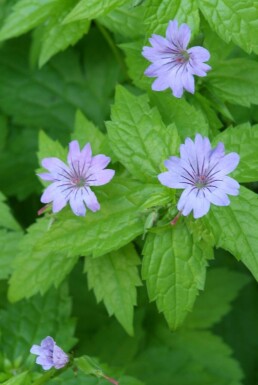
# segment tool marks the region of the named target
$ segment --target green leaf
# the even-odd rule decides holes
[[[213,232],[217,248],[218,246],[228,251],[238,259],[242,261],[258,281],[258,238],[257,229],[258,203],[257,194],[241,186],[239,196],[230,198],[232,203],[227,207],[221,207],[213,206],[208,216],[204,217],[205,225]]]
[[[242,0],[198,0],[198,4],[201,11],[213,30],[224,40],[228,43],[232,40],[237,45],[249,53],[254,52],[258,53],[258,4],[252,0],[247,0],[243,2]]]
[[[74,0],[63,0],[59,2],[55,8],[55,12],[52,13],[48,19],[47,23],[42,26],[41,35],[42,43],[40,51],[39,62],[40,67],[44,65],[52,56],[61,51],[63,51],[68,47],[75,44],[83,35],[87,33],[90,27],[90,21],[77,21],[72,23],[66,24],[62,24],[62,20],[65,18],[72,8],[74,4]]]
[[[4,25],[0,31],[0,40],[4,40],[13,37],[18,36],[26,32],[45,21],[51,13],[56,4],[60,0],[20,0],[14,5],[13,10],[9,16],[5,21]]]
[[[66,162],[67,154],[68,151],[56,140],[54,140],[48,136],[45,132],[41,130],[39,133],[39,149],[38,154],[37,152],[39,162],[41,162],[43,158],[52,157],[56,157],[60,159],[65,162]]]
[[[132,244],[130,244],[118,250],[99,258],[94,259],[88,256],[85,261],[85,270],[87,273],[89,289],[93,289],[97,299],[97,302],[103,301],[110,316],[114,314],[117,319],[121,324],[129,335],[133,335],[133,311],[136,304],[136,286],[142,285],[141,284],[137,268],[137,266],[140,262],[138,255]]]
[[[0,311],[0,325],[2,333],[0,338],[1,344],[1,351],[9,360],[13,361],[19,358],[21,364],[34,362],[35,358],[28,352],[33,344],[40,344],[42,339],[49,335],[53,337],[59,346],[66,350],[70,349],[76,341],[73,335],[75,327],[75,321],[70,318],[71,308],[71,300],[68,294],[67,286],[63,285],[59,290],[52,289],[43,297],[38,295],[29,300],[24,300],[16,304],[8,304],[6,309]]]
[[[236,299],[240,290],[248,283],[250,282],[250,278],[244,274],[228,270],[224,268],[216,268],[208,271],[205,289],[197,299],[194,308],[193,312],[189,314],[183,326],[185,328],[197,329],[208,328],[221,320],[232,308],[231,302]]]
[[[27,371],[22,373],[17,375],[14,375],[13,377],[2,383],[2,385],[26,385],[30,383],[29,380]]]
[[[68,15],[65,19],[63,23],[68,23],[84,19],[88,19],[88,20],[96,18],[110,11],[114,8],[119,6],[126,2],[126,0],[80,0],[79,2]]]
[[[215,68],[215,65],[207,78],[206,83],[207,88],[223,101],[226,101],[231,103],[248,107],[252,104],[258,104],[258,63],[254,61],[243,58],[238,58],[225,61],[220,61]]]
[[[170,126],[166,128],[156,108],[151,109],[148,104],[148,99],[146,95],[134,96],[118,85],[115,100],[111,115],[112,121],[106,123],[111,147],[115,154],[123,165],[136,177],[141,180],[157,182],[157,176],[159,172],[159,168],[167,157],[173,154],[174,140],[177,141],[178,135],[175,127]]]
[[[184,222],[182,221],[172,228],[172,227],[161,233],[153,234],[148,235],[143,251],[144,257],[143,261],[142,276],[147,281],[147,285],[150,301],[156,300],[159,311],[164,313],[166,319],[171,329],[176,329],[183,321],[188,313],[192,308],[199,290],[203,289],[205,280],[206,268],[207,263],[203,251],[198,247],[198,243],[193,243],[193,239]]]
[[[7,229],[12,230],[18,231],[22,229],[21,228],[20,226],[13,216],[10,211],[10,207],[4,202],[6,200],[5,199],[4,195],[0,192],[0,227],[3,227]]]
[[[39,220],[29,228],[28,233],[24,238],[21,244],[21,250],[14,262],[14,272],[10,281],[9,297],[11,301],[16,301],[22,298],[27,298],[38,292],[43,293],[52,285],[58,286],[67,274],[71,271],[79,256],[93,255],[95,258],[120,248],[142,233],[144,229],[144,219],[139,212],[139,208],[149,196],[157,191],[157,187],[153,185],[144,186],[138,183],[117,178],[117,183],[112,182],[112,186],[106,186],[101,189],[104,199],[100,199],[101,209],[96,213],[87,212],[86,217],[77,217],[71,212],[70,208],[66,208],[55,217],[45,218]]]
[[[5,279],[9,276],[13,269],[12,268],[12,264],[13,260],[17,254],[19,249],[19,244],[23,236],[22,232],[9,232],[5,230],[0,230],[0,246],[1,244],[0,253],[0,279]]]
[[[77,358],[76,357],[74,361],[80,371],[81,370],[84,374],[89,375],[93,375],[99,378],[102,377],[103,377],[103,372],[98,363],[97,361],[92,358],[88,356],[84,355],[84,356]]]
[[[144,34],[144,29],[142,21],[142,7],[132,7],[132,3],[131,5],[130,2],[126,2],[123,6],[113,10],[107,14],[98,18],[98,22],[99,22],[111,31],[119,36],[128,39],[135,39],[140,36]]]
[[[176,126],[180,135],[181,140],[183,140],[187,137],[194,137],[196,133],[200,133],[201,135],[208,136],[209,130],[208,123],[203,114],[201,110],[198,110],[184,99],[183,98],[179,99],[171,96],[171,92],[165,93],[157,92],[155,93],[151,92],[150,95],[150,99],[153,104],[158,107],[160,113],[165,124],[170,124],[173,122]],[[179,145],[177,150],[179,151]]]
[[[220,141],[224,143],[226,151],[229,152],[233,151],[238,153],[240,156],[240,162],[236,170],[232,173],[232,177],[235,178],[240,182],[246,183],[247,182],[254,182],[258,180],[258,156],[257,158],[258,150],[258,125],[251,126],[250,123],[245,123],[235,127],[231,127],[227,129],[215,138],[214,141],[216,145]]]
[[[198,8],[197,4],[195,0],[176,0],[172,1],[168,0],[146,0],[144,6],[145,4],[146,9],[144,17],[144,22],[146,26],[148,38],[154,33],[159,34],[165,34],[166,29],[170,20],[176,19],[180,24],[187,23],[195,34],[199,28],[199,15]]]

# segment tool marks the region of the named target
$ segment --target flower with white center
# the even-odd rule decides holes
[[[33,345],[30,350],[31,353],[37,355],[36,362],[37,364],[41,365],[44,370],[48,370],[52,368],[59,369],[63,368],[69,361],[68,355],[59,347],[56,344],[52,337],[49,336],[42,340],[40,345]]]
[[[197,134],[194,142],[189,138],[186,139],[184,144],[180,145],[180,158],[173,156],[164,162],[165,167],[169,170],[158,175],[159,181],[164,185],[171,188],[184,189],[178,202],[177,207],[180,212],[185,216],[189,215],[192,210],[194,218],[199,218],[208,213],[211,203],[218,206],[227,206],[231,203],[227,194],[235,196],[239,195],[239,185],[237,181],[227,175],[235,169],[239,162],[240,158],[238,154],[233,152],[225,155],[224,150],[224,144],[220,142],[213,150],[211,144],[208,138]]]
[[[67,161],[68,165],[57,158],[44,158],[41,165],[50,172],[38,174],[41,179],[53,182],[46,189],[41,197],[41,203],[48,203],[53,202],[52,209],[54,213],[58,212],[69,202],[71,208],[75,215],[83,217],[86,213],[86,207],[94,212],[100,209],[99,203],[94,193],[90,187],[103,185],[107,183],[113,178],[115,171],[110,169],[104,169],[110,161],[110,157],[100,154],[92,157],[92,151],[89,143],[80,151],[79,143],[75,140],[70,143]]]
[[[174,96],[179,98],[182,97],[184,89],[193,94],[195,90],[194,79],[194,75],[204,77],[211,67],[203,62],[209,61],[210,55],[208,50],[202,47],[197,46],[187,49],[191,34],[191,30],[187,24],[183,24],[178,28],[178,22],[175,20],[169,22],[166,32],[166,38],[159,35],[153,34],[149,40],[152,47],[147,46],[143,47],[142,55],[152,63],[145,72],[145,76],[158,78],[153,82],[152,87],[153,91],[162,91],[171,88]]]

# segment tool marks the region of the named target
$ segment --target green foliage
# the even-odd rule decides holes
[[[206,225],[210,228],[214,235],[217,247],[221,247],[232,254],[246,265],[256,279],[258,279],[258,261],[257,257],[258,247],[258,237],[256,229],[257,224],[258,206],[257,195],[245,188],[241,186],[239,196],[231,198],[231,205],[227,207],[223,207],[223,213],[220,207],[214,206],[213,207],[209,215],[205,219]]]
[[[85,263],[85,271],[87,272],[89,289],[93,289],[98,302],[103,301],[108,311],[109,315],[114,315],[129,334],[133,336],[133,310],[136,303],[136,286],[140,286],[141,282],[138,272],[137,266],[140,262],[139,258],[132,244],[130,244],[122,248],[100,258],[94,259],[90,257],[86,258]]]
[[[199,14],[198,9],[197,2],[193,0],[178,0],[174,1],[166,0],[146,0],[145,3],[146,10],[144,20],[146,26],[148,37],[150,37],[152,33],[164,34],[167,27],[169,21],[176,19],[180,24],[185,22],[189,25],[194,32],[198,31],[199,25]]]
[[[188,313],[192,308],[199,290],[204,288],[206,269],[206,256],[196,243],[194,245],[192,237],[183,221],[172,228],[172,227],[162,233],[152,234],[148,235],[143,251],[144,256],[142,273],[143,277],[146,281],[149,295],[151,301],[156,300],[159,311],[164,313],[166,319],[171,329],[176,329],[183,321]]]
[[[80,0],[76,6],[73,9],[67,16],[64,21],[64,23],[68,23],[84,19],[93,19],[98,17],[110,11],[114,8],[121,5],[127,1],[125,0],[107,0],[109,1],[103,0]]]
[[[4,195],[0,192],[0,227],[3,227],[10,230],[18,231],[20,230],[20,226],[19,225],[13,216],[10,211],[10,207],[5,203],[5,199]]]
[[[246,123],[241,125],[233,127],[230,127],[215,138],[215,142],[217,143],[220,141],[224,143],[227,152],[237,152],[240,156],[240,163],[236,170],[232,173],[232,177],[236,178],[240,182],[254,182],[258,180],[258,161],[257,157],[258,149],[258,125],[251,126],[249,123]]]
[[[238,45],[248,53],[253,52],[258,53],[258,39],[257,34],[258,28],[258,24],[257,20],[258,16],[258,7],[257,3],[251,0],[247,0],[244,2],[240,0],[197,0],[201,11],[213,30],[224,40],[228,43],[231,41]]]
[[[223,101],[226,101],[231,103],[248,107],[252,104],[258,104],[258,63],[254,61],[243,58],[238,58],[225,61],[221,61],[213,68],[206,85],[208,89]]]
[[[152,182],[156,182],[159,169],[166,158],[173,153],[173,140],[177,140],[178,136],[175,127],[170,126],[166,128],[156,108],[151,109],[148,104],[148,99],[146,95],[140,96],[134,96],[122,87],[118,87],[116,94],[115,105],[113,106],[111,115],[112,121],[106,123],[111,147],[120,162],[136,177],[141,180]],[[155,147],[153,147],[153,141],[155,141]]]
[[[38,295],[29,300],[24,300],[16,304],[8,304],[4,310],[0,310],[1,344],[1,352],[12,362],[18,359],[21,366],[26,362],[31,364],[34,360],[32,355],[30,355],[29,350],[33,344],[40,344],[41,340],[48,335],[52,336],[64,350],[68,350],[74,345],[76,341],[73,336],[75,325],[74,320],[70,318],[71,308],[71,300],[68,294],[66,286],[62,286],[59,290],[52,289],[43,297]]]
[[[20,232],[16,231],[9,232],[3,229],[1,230],[0,228],[0,246],[1,244],[0,253],[0,279],[7,279],[12,271],[12,263],[14,259],[18,252],[19,244],[23,236],[24,235]]]
[[[23,373],[16,375],[15,374],[14,376],[1,384],[5,385],[25,385],[29,384],[28,378],[28,374],[27,372],[23,372]]]

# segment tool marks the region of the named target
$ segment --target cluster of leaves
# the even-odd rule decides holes
[[[253,384],[257,375],[254,363],[258,355],[243,354],[243,344],[248,344],[248,349],[256,348],[258,310],[253,308],[258,294],[255,282],[258,278],[257,188],[258,174],[258,83],[258,7],[255,1],[223,0],[0,0],[0,166],[1,193],[0,198],[0,236],[2,245],[0,252],[0,335],[1,341],[0,364],[0,381],[7,385],[67,382],[94,385],[105,384],[104,374],[119,379],[120,385],[193,384]],[[232,176],[243,184],[238,197],[232,197],[230,207],[213,207],[203,219],[183,218],[173,227],[170,222],[176,214],[177,192],[160,185],[156,175],[164,170],[163,161],[172,155],[178,155],[179,146],[186,137],[194,137],[197,132],[210,138],[214,146],[222,140],[227,151],[239,153],[241,162]],[[73,139],[78,140],[81,146],[91,143],[94,154],[103,153],[111,157],[116,175],[110,184],[98,188],[97,193],[102,209],[96,213],[87,212],[86,217],[76,217],[68,206],[56,215],[48,213],[43,217],[36,219],[42,187],[35,174],[43,157],[55,156],[65,161],[68,143]],[[211,53],[212,70],[206,78],[197,81],[195,94],[177,100],[169,92],[155,93],[151,91],[151,80],[142,75],[148,64],[140,53],[152,33],[164,34],[168,22],[173,19],[188,23],[193,31],[192,42],[206,47]],[[47,335],[53,336],[64,350],[74,349],[77,377],[71,367],[52,379],[32,370],[34,358],[29,355],[29,347]],[[236,319],[244,331],[235,342],[236,329],[226,326]],[[231,303],[234,299],[236,305],[231,313]]]

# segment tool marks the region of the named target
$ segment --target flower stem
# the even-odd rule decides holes
[[[106,380],[115,385],[119,385],[119,382],[115,380],[114,379],[109,377],[104,374],[101,376],[104,377]]]
[[[169,223],[173,226],[175,226],[181,215],[181,211],[179,211],[172,221]]]

